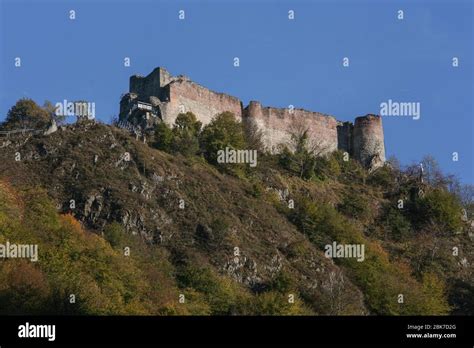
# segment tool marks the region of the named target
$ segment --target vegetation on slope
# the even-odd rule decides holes
[[[89,121],[66,126],[50,136],[21,135],[4,140],[0,153],[0,243],[38,244],[40,260],[5,259],[0,261],[0,313],[210,315],[388,314],[474,314],[473,248],[469,218],[473,213],[472,188],[462,186],[453,178],[442,174],[432,158],[424,158],[425,176],[422,183],[415,165],[401,170],[395,161],[370,173],[340,151],[320,158],[309,145],[306,133],[296,134],[290,150],[283,148],[280,155],[263,154],[257,130],[245,129],[228,114],[220,115],[210,124],[203,128],[192,113],[179,115],[174,128],[160,123],[148,145],[136,140],[125,131]],[[258,150],[258,165],[254,168],[247,165],[218,163],[215,152],[224,148]],[[325,246],[333,243],[365,245],[365,261],[348,258],[327,259],[324,255]]]

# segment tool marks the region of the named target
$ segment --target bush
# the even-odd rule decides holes
[[[18,314],[22,315],[41,314],[47,312],[50,304],[49,299],[51,294],[48,282],[44,274],[29,261],[21,260],[13,262],[2,261],[0,264],[0,313],[6,315],[13,315]]]
[[[121,245],[123,239],[124,231],[123,227],[118,222],[114,222],[112,223],[107,225],[104,230],[104,236],[106,240],[110,243],[112,247],[116,247]]]
[[[325,204],[318,204],[306,197],[302,197],[296,202],[295,207],[289,214],[289,220],[293,223],[314,243],[320,247],[332,242],[335,238],[344,239],[344,235],[347,235],[352,230],[352,226],[346,221],[342,215],[335,210],[332,206]]]
[[[288,294],[283,294],[273,291],[269,291],[257,295],[249,299],[244,305],[244,314],[249,315],[302,315],[309,314],[309,312],[302,304],[301,300],[294,293],[295,299],[295,303],[289,303],[288,298]]]
[[[384,223],[385,227],[390,233],[390,237],[398,241],[402,240],[410,236],[412,227],[410,222],[403,214],[400,210],[396,208],[390,207],[385,214],[384,219]]]
[[[215,315],[227,315],[236,314],[238,302],[241,296],[245,297],[245,292],[234,282],[230,279],[216,275],[208,268],[200,268],[192,266],[188,266],[179,268],[177,276],[178,283],[181,288],[192,289],[202,294],[204,300],[210,305],[210,314]]]
[[[333,158],[337,161],[339,165],[340,171],[339,179],[343,182],[348,184],[359,183],[365,183],[366,175],[367,177],[367,172],[365,168],[357,161],[351,158],[347,158],[346,160],[344,152],[340,151],[337,151],[332,154]]]
[[[251,188],[250,193],[254,198],[261,198],[262,196],[265,192],[265,188],[263,184],[261,182],[257,181],[253,183]]]
[[[370,208],[367,200],[362,194],[358,193],[353,190],[349,191],[351,192],[345,194],[342,202],[338,206],[338,210],[344,214],[352,218],[362,220],[366,220],[370,214]]]
[[[316,177],[321,180],[324,180],[328,178],[336,179],[341,173],[340,165],[337,158],[334,153],[328,156],[317,157],[315,160],[315,164],[314,171]]]
[[[293,281],[292,277],[286,272],[282,271],[277,274],[277,275],[269,284],[269,286],[270,290],[285,294],[287,293],[294,288]]]
[[[408,207],[410,211],[411,217],[417,229],[420,229],[431,224],[435,224],[441,226],[448,232],[457,232],[462,226],[462,207],[455,195],[442,189],[434,189],[426,193],[424,197],[417,197]]]
[[[386,165],[377,169],[373,172],[371,173],[367,179],[367,183],[370,185],[374,186],[378,186],[384,188],[385,190],[389,190],[393,185],[394,181],[394,174],[391,168],[387,165]]]

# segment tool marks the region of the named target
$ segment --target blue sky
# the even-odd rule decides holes
[[[418,120],[406,117],[387,117],[383,119],[387,156],[394,155],[405,165],[418,160],[425,154],[432,154],[446,172],[457,174],[465,183],[473,183],[473,45],[473,2],[469,0],[421,1],[288,1],[47,1],[0,0],[1,17],[0,30],[0,120],[4,119],[9,108],[21,97],[29,97],[42,104],[46,99],[55,103],[64,99],[95,101],[97,118],[106,122],[118,112],[120,95],[128,90],[129,76],[133,74],[147,75],[155,66],[165,66],[173,75],[184,74],[204,86],[239,97],[246,104],[251,100],[258,100],[267,106],[286,107],[290,105],[333,115],[340,120],[352,120],[357,116],[380,112],[380,103],[389,99],[402,102],[420,102],[422,117]],[[22,67],[14,67],[14,57],[21,57]],[[240,68],[233,67],[233,57],[240,57]],[[452,57],[459,57],[459,67],[452,68]],[[350,59],[350,67],[342,67],[343,56]],[[69,20],[69,10],[76,10],[76,20]],[[295,10],[295,20],[288,20],[288,10]],[[131,57],[131,67],[124,67],[124,57]],[[185,10],[186,20],[178,20],[178,12]],[[452,152],[459,152],[459,161],[452,162]],[[404,10],[404,20],[397,19],[397,12]]]

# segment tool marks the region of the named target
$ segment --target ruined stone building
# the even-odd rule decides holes
[[[369,115],[357,117],[354,123],[338,121],[332,116],[301,109],[264,107],[258,102],[252,100],[246,108],[238,98],[229,95],[212,91],[192,81],[184,76],[173,77],[163,67],[158,67],[145,77],[135,75],[130,77],[130,91],[121,97],[119,121],[126,121],[145,129],[151,129],[159,122],[165,122],[171,126],[179,113],[193,112],[204,125],[208,124],[217,114],[227,111],[232,112],[238,121],[253,123],[262,132],[264,145],[268,150],[273,152],[278,151],[280,145],[289,143],[292,133],[299,129],[307,129],[309,137],[323,153],[331,152],[339,149],[347,152],[367,167],[379,167],[385,160],[384,137],[381,116]]]

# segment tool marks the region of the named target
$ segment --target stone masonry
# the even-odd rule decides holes
[[[120,104],[120,112],[119,119],[150,130],[159,122],[165,122],[171,126],[179,113],[193,112],[204,125],[208,124],[217,114],[227,111],[232,112],[238,121],[253,123],[262,132],[264,145],[270,152],[278,152],[281,145],[288,145],[292,134],[307,130],[311,145],[321,154],[332,152],[336,150],[346,151],[366,167],[375,168],[381,166],[385,160],[384,136],[381,117],[372,114],[355,118],[355,123],[338,121],[332,116],[310,111],[299,109],[264,107],[257,101],[252,101],[244,108],[242,103],[238,98],[225,94],[212,91],[194,82],[182,75],[175,77],[171,75],[162,67],[158,67],[145,77],[135,75],[130,77],[130,92],[122,96]]]

